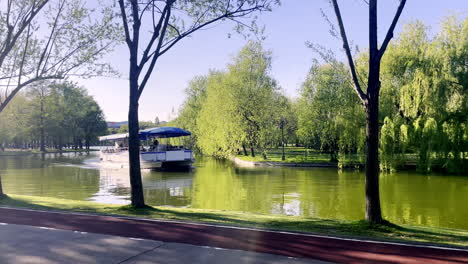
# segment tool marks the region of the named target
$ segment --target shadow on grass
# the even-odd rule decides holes
[[[90,202],[85,202],[77,201],[70,200],[70,203],[66,202],[69,200],[59,200],[50,202],[50,201],[45,200],[38,203],[34,201],[29,201],[28,199],[18,198],[14,198],[7,195],[2,196],[4,197],[0,197],[0,206],[15,208],[19,208],[49,211],[60,211],[77,212],[100,213],[106,213],[104,212],[112,207],[108,207],[96,206],[97,205]],[[34,197],[39,201],[42,197]]]
[[[42,210],[83,212],[97,214],[138,217],[152,219],[165,219],[208,223],[286,231],[316,233],[314,234],[348,237],[357,237],[361,238],[414,243],[422,243],[436,245],[455,246],[464,248],[468,247],[468,231],[426,227],[401,226],[387,221],[381,224],[372,224],[364,220],[356,221],[348,221],[329,219],[262,215],[238,212],[218,211],[208,211],[193,209],[147,207],[143,208],[137,208],[130,206],[117,206],[97,204],[89,202],[74,201],[34,198],[14,198],[6,196],[0,200],[0,206],[6,206]],[[36,203],[37,199],[41,204]]]
[[[374,224],[370,223],[365,220],[353,221],[343,221],[330,219],[306,218],[286,217],[282,217],[279,219],[263,219],[257,215],[245,214],[240,214],[230,215],[230,212],[184,212],[168,209],[150,207],[143,209],[129,206],[119,207],[118,211],[147,218],[162,218],[233,225],[233,226],[252,227],[275,230],[302,232],[336,236],[369,238],[390,241],[407,242],[420,244],[421,243],[437,245],[444,245],[468,247],[468,233],[461,230],[448,230],[424,227],[424,229],[416,227],[408,227],[402,226],[386,221],[381,224]]]

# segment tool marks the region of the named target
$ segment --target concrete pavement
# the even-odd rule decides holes
[[[238,250],[193,245],[123,237],[56,229],[1,223],[0,228],[0,263],[31,264],[80,263],[122,263],[129,264],[166,263],[170,264],[187,263],[201,263],[205,264],[218,263],[228,264],[233,263],[313,264],[331,263],[306,259],[300,259],[283,256]]]

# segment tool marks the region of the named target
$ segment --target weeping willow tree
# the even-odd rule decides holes
[[[380,96],[378,121],[380,134],[379,143],[379,166],[381,171],[393,171],[416,165],[419,171],[426,172],[437,169],[452,173],[466,172],[466,157],[468,137],[467,132],[468,113],[466,96],[468,84],[468,76],[466,62],[468,55],[468,19],[460,20],[453,16],[445,19],[442,23],[441,31],[432,35],[426,26],[418,21],[405,25],[403,31],[388,48],[386,55],[382,58]],[[351,157],[361,157],[365,152],[364,142],[365,134],[365,117],[352,93],[348,92],[351,84],[341,64],[335,58],[328,58],[325,64],[314,63],[303,84],[297,112],[299,121],[298,136],[306,146],[316,148],[329,153],[333,151],[339,153],[338,158],[340,166],[348,166],[355,162]],[[355,56],[356,71],[361,79],[367,79],[369,72],[369,51],[362,51]],[[347,81],[339,82],[340,78]]]
[[[281,114],[280,107],[283,98],[275,81],[269,74],[271,67],[271,54],[263,49],[261,44],[257,42],[249,42],[238,54],[226,72],[211,73],[208,78],[206,86],[206,98],[203,102],[196,124],[199,133],[198,144],[203,153],[214,156],[225,157],[241,149],[247,155],[247,148],[253,157],[256,150],[263,150],[274,141],[274,134],[278,135],[278,127]]]
[[[365,117],[358,103],[358,99],[355,95],[352,89],[352,84],[348,72],[343,63],[335,61],[323,65],[313,64],[300,91],[301,95],[299,100],[298,121],[298,135],[300,139],[306,146],[315,148],[330,154],[330,161],[339,161],[340,166],[346,166],[348,158],[351,154],[361,153],[363,148],[365,135]]]
[[[441,169],[451,172],[462,172],[466,166],[465,153],[467,149],[468,134],[467,130],[468,110],[467,104],[468,70],[466,66],[466,59],[468,55],[468,18],[461,21],[453,16],[445,19],[442,24],[442,30],[434,36],[430,36],[428,28],[422,22],[416,22],[406,25],[402,33],[389,48],[388,53],[382,64],[383,78],[382,87],[384,115],[391,118],[385,121],[381,129],[381,134],[388,134],[381,139],[381,152],[384,157],[383,162],[384,168],[394,167],[400,158],[399,154],[409,151],[417,153],[417,168],[423,172],[429,172],[434,168]],[[389,146],[393,144],[398,151],[394,153]],[[398,120],[390,130],[391,120]],[[392,137],[392,130],[401,135]]]

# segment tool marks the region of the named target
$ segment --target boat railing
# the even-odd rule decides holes
[[[157,146],[141,146],[140,149],[141,152],[160,152],[171,151],[184,150],[188,149],[183,146],[178,146],[161,144]]]
[[[114,148],[108,148],[100,150],[104,153],[119,153],[124,151],[128,151],[128,148],[126,147],[121,147],[117,148],[113,147]]]

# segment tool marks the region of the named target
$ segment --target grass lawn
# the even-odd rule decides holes
[[[301,147],[294,147],[290,146],[285,148],[285,161],[281,160],[282,154],[282,148],[266,149],[267,159],[264,159],[261,152],[257,152],[255,157],[245,156],[242,154],[234,156],[242,160],[258,162],[267,162],[290,163],[316,163],[337,165],[337,162],[330,161],[330,154],[322,153],[318,151]],[[337,157],[341,160],[341,165],[352,167],[359,167],[364,165],[365,157],[363,154],[348,154],[348,155]],[[415,165],[418,159],[417,154],[405,154],[404,159],[406,164]]]
[[[282,148],[268,149],[267,152],[267,159],[264,159],[261,152],[257,152],[255,157],[240,155],[236,155],[237,158],[248,161],[263,162],[267,161],[271,162],[292,163],[318,163],[337,164],[337,162],[330,162],[330,154],[326,154],[315,151],[316,150],[307,149],[303,147],[285,147],[285,161],[282,160]],[[350,155],[350,158],[358,159],[357,158]]]
[[[351,221],[313,218],[256,214],[240,212],[200,209],[164,207],[150,207],[143,209],[136,209],[129,206],[123,206],[53,198],[14,195],[10,195],[0,201],[0,206],[5,206],[45,210],[55,210],[81,212],[96,214],[102,214],[128,216],[156,219],[168,219],[195,222],[199,222],[277,230],[304,232],[336,236],[357,237],[378,240],[395,241],[415,243],[427,243],[435,245],[439,245],[468,247],[468,230],[458,230],[442,228],[388,224],[384,225],[370,225],[364,221]]]

